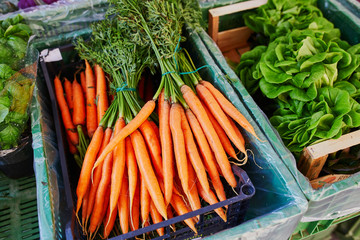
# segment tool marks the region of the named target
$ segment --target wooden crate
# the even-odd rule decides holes
[[[310,181],[318,178],[319,175],[326,161],[329,154],[360,144],[360,130],[358,130],[353,132],[346,134],[337,139],[332,139],[321,142],[308,147],[304,148],[297,166],[300,172],[302,172]],[[344,179],[343,177],[336,180],[338,181]]]
[[[267,0],[252,0],[250,1],[242,2],[221,7],[215,8],[209,10],[209,22],[208,33],[218,46],[225,57],[235,63],[240,63],[241,54],[250,50],[248,40],[253,32],[246,26],[219,32],[220,17],[226,15],[253,9],[257,8],[267,3]],[[353,146],[360,144],[360,130],[344,135],[338,139],[333,140],[329,140],[304,148],[297,166],[300,172],[304,174],[313,184],[313,185],[318,187],[322,180],[323,179],[324,184],[339,181],[349,176],[341,174],[335,176],[331,175],[325,176],[320,179],[317,179],[326,161],[329,154]],[[331,180],[332,182],[326,182]]]
[[[251,50],[247,41],[253,32],[246,26],[219,32],[219,27],[220,17],[226,15],[244,11],[254,9],[259,7],[267,3],[267,0],[252,0],[215,8],[209,10],[209,23],[208,32],[210,36],[216,43],[220,49],[223,53],[225,57],[236,63],[239,63],[241,55],[245,52]]]

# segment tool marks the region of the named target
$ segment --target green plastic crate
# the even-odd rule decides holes
[[[228,64],[219,48],[205,31],[200,31],[199,35],[219,68],[221,69],[222,73],[227,74],[232,81],[232,85],[241,100],[257,122],[261,129],[273,146],[274,149],[293,175],[309,202],[308,209],[301,222],[310,222],[322,220],[330,220],[360,211],[360,205],[358,199],[360,199],[360,172],[353,175],[346,179],[324,187],[318,190],[314,190],[307,179],[296,167],[296,161],[293,155],[284,145],[278,133],[271,125],[268,119],[247,91],[237,76]],[[354,28],[340,29],[343,37],[353,34],[360,34],[360,30],[358,31]],[[328,6],[333,0],[319,0],[318,5]],[[353,22],[357,29],[360,25],[360,20]],[[226,21],[220,24],[228,24]],[[342,11],[337,11],[338,15]]]
[[[36,184],[35,177],[33,176],[23,178],[15,180],[8,178],[1,173],[0,176],[0,239],[3,240],[7,239],[18,240],[22,239],[27,240],[36,239],[40,238],[37,207]]]
[[[323,220],[311,222],[300,222],[296,229],[295,230],[290,240],[294,240],[307,239],[311,236],[317,235],[317,239],[321,239],[319,237],[322,232],[328,232],[328,231],[330,227],[333,231],[336,226],[336,225],[354,218],[360,215],[360,212],[356,213],[354,213],[346,216],[331,220]]]

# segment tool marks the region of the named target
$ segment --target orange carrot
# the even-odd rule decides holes
[[[224,149],[229,156],[233,158],[237,159],[236,153],[233,147],[224,130],[220,125],[208,108],[207,108],[205,104],[203,104],[203,106],[215,130],[218,135],[222,145],[223,145]]]
[[[68,135],[66,135],[67,140],[69,148],[70,153],[73,155],[75,155],[78,151],[76,147],[77,146],[74,146],[70,139]]]
[[[172,197],[171,202],[170,202],[174,209],[178,215],[182,215],[187,213],[191,211],[186,205],[182,198],[176,194],[173,194]],[[185,220],[184,220],[187,225],[197,234],[197,231],[195,227],[195,222],[193,218],[189,218]]]
[[[216,100],[211,93],[207,88],[200,84],[199,83],[196,87],[197,92],[200,98],[206,105],[215,118],[224,130],[229,138],[239,150],[245,154],[245,158],[247,158],[247,153],[245,149],[245,147],[241,142],[241,141],[236,134],[234,130],[227,117]]]
[[[105,74],[103,70],[100,66],[96,64],[94,67],[95,72],[96,76],[96,89],[97,109],[97,121],[99,124],[103,116],[108,108],[108,102],[107,91]]]
[[[155,108],[155,102],[156,101],[152,100],[147,102],[135,117],[134,119],[133,119],[111,140],[104,150],[102,154],[98,157],[97,162],[101,163],[110,152],[116,147],[119,142],[123,140],[138,128],[150,115],[154,110]]]
[[[208,190],[210,189],[204,165],[200,157],[192,132],[185,114],[184,110],[181,108],[181,126],[184,133],[186,152],[191,164],[195,170],[198,179],[202,185],[204,189]]]
[[[151,126],[152,126],[159,141],[160,143],[160,135],[158,126],[154,123],[156,122],[150,121]]]
[[[131,141],[130,137],[125,138],[126,144],[126,163],[128,171],[129,185],[129,189],[130,209],[131,214],[132,212],[134,199],[136,190],[138,183],[138,169],[136,161],[136,159],[133,147]]]
[[[97,108],[95,103],[96,101],[96,91],[95,87],[96,82],[91,67],[87,61],[88,60],[85,60],[86,68],[85,72],[86,84],[86,125],[88,134],[91,139],[98,125],[97,118]]]
[[[90,188],[88,199],[88,203],[86,221],[87,221],[90,216],[91,212],[92,213],[95,201],[96,195],[100,182],[102,174],[103,163],[100,166],[95,169],[92,179],[89,186]],[[105,131],[99,152],[99,154],[101,153],[110,140],[112,133],[113,132],[111,128],[107,128]]]
[[[85,73],[86,72],[82,71],[80,73],[80,80],[82,88],[84,94],[84,98],[85,96],[87,87],[86,89],[86,80]]]
[[[104,197],[109,184],[110,184],[111,179],[111,175],[113,160],[113,153],[110,153],[106,158],[103,165],[102,171],[102,175],[96,194],[95,202],[94,205],[90,220],[90,225],[89,230],[92,234],[96,230],[103,219],[101,217],[104,211],[105,214],[106,212],[106,207],[104,210]]]
[[[224,189],[221,181],[219,176],[219,172],[217,169],[217,163],[208,143],[205,135],[197,119],[189,108],[186,111],[186,115],[191,126],[191,128],[197,141],[203,161],[207,171],[208,172],[218,197],[221,201],[226,200],[226,197]]]
[[[73,98],[72,89],[72,85],[70,81],[65,77],[64,78],[64,87],[66,99],[69,109],[70,113],[73,113],[74,102]]]
[[[184,133],[181,127],[181,112],[182,106],[178,103],[173,103],[170,110],[170,127],[173,141],[174,145],[174,150],[176,162],[177,170],[181,183],[183,189],[185,193],[187,193],[189,184],[188,175],[186,151],[185,144]]]
[[[141,210],[141,215],[142,223],[142,227],[146,227],[144,226],[149,223],[150,204],[151,199],[148,191],[146,187],[146,183],[145,182],[144,177],[140,176],[140,198],[141,206],[140,204]]]
[[[104,219],[104,229],[103,238],[107,238],[111,232],[115,223],[115,222],[117,215],[117,205],[115,208],[115,214],[112,214],[110,217],[110,209],[108,206],[106,213],[106,217]]]
[[[161,150],[160,143],[153,128],[148,120],[145,120],[144,122],[139,128],[146,142],[155,171],[159,177],[163,178],[163,171],[161,154]]]
[[[157,210],[152,200],[150,203],[150,213],[152,220],[153,224],[155,224],[163,221],[162,217],[158,211]],[[156,229],[156,230],[159,235],[159,236],[163,236],[164,234],[164,229],[163,227],[161,228]]]
[[[170,219],[174,217],[174,216],[171,205],[168,205],[167,209],[167,213],[168,219]],[[171,227],[173,231],[177,231],[176,230],[175,224],[172,224]]]
[[[174,163],[173,154],[173,146],[170,127],[169,123],[170,115],[170,105],[168,101],[164,97],[164,92],[163,90],[159,96],[159,129],[161,146],[162,154],[163,167],[164,177],[164,184],[165,191],[164,189],[165,200],[166,206],[170,202],[173,191],[173,182],[174,170],[173,161]]]
[[[187,194],[188,199],[192,210],[194,211],[200,209],[201,207],[201,205],[197,188],[196,183],[198,179],[197,179],[193,168],[190,162],[188,162],[189,180],[189,190]],[[199,219],[198,217],[197,215],[197,219]],[[210,192],[210,187],[209,190]],[[201,186],[201,183],[200,184]]]
[[[140,211],[139,213],[140,207],[140,181],[137,181],[137,185],[135,190],[135,194],[134,194],[132,207],[130,209],[130,227],[131,231],[137,230],[139,227],[139,223]],[[149,199],[150,201],[150,198]]]
[[[147,151],[145,142],[141,134],[137,129],[131,135],[131,139],[133,147],[134,148],[138,166],[141,174],[144,179],[146,185],[146,189],[147,189],[156,207],[161,215],[167,220],[166,212],[166,208],[163,196],[157,179],[154,171]]]
[[[72,145],[78,145],[79,141],[79,139],[78,134],[74,125],[72,121],[71,115],[67,104],[65,99],[62,85],[58,76],[55,76],[54,83],[54,87],[58,105],[59,105],[60,110],[62,117],[62,118],[66,133],[69,137],[70,141],[74,144]]]
[[[218,203],[218,200],[217,200],[215,195],[211,190],[207,191],[206,192],[198,182],[197,184],[198,190],[201,197],[207,202],[211,205],[214,204]],[[218,208],[214,210],[226,223],[227,219],[227,218],[222,208]]]
[[[72,84],[72,91],[74,102],[76,102],[76,104],[74,104],[73,111],[73,122],[75,126],[80,125],[85,125],[85,120],[86,116],[85,107],[84,96],[81,85],[75,79]]]
[[[186,85],[182,85],[181,89],[184,98],[186,102],[189,106],[192,111],[198,119],[210,145],[215,154],[216,159],[220,166],[224,176],[231,187],[236,187],[236,182],[235,177],[232,171],[231,166],[227,158],[226,154],[216,133],[200,101],[193,91]]]
[[[100,125],[95,132],[94,136],[89,145],[85,155],[80,175],[78,183],[76,192],[78,200],[77,201],[77,205],[76,212],[77,214],[81,206],[82,200],[85,194],[90,183],[91,171],[93,166],[102,141],[104,132],[102,127]]]
[[[210,83],[206,81],[201,81],[200,83],[206,87],[211,93],[219,104],[225,113],[227,114],[233,119],[242,127],[247,131],[260,140],[258,136],[257,136],[253,127],[248,121],[233,104],[224,97],[222,93],[218,90]]]
[[[83,232],[87,233],[86,232],[86,224],[87,208],[88,200],[89,190],[87,190],[83,200],[82,211],[82,219],[81,224],[82,222]]]
[[[125,155],[126,157],[125,148],[125,141],[123,140],[119,142],[119,143],[112,153],[114,153],[112,171],[111,173],[110,200],[109,206],[110,210],[110,219],[114,213],[116,206],[118,203],[119,195],[121,190],[123,178],[125,170]],[[121,117],[119,117],[116,122],[114,132],[114,136],[115,136],[123,129],[125,125],[125,120]]]
[[[235,132],[238,137],[239,137],[242,144],[245,145],[245,140],[243,136],[238,128],[234,122],[229,116],[228,118],[231,125],[232,125]]]
[[[120,225],[122,232],[123,233],[127,233],[129,229],[129,204],[128,185],[128,181],[127,174],[125,171],[123,180],[122,182],[121,191],[118,202],[118,210]]]

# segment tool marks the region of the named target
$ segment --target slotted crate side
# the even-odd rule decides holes
[[[296,160],[290,151],[286,148],[277,132],[271,125],[268,119],[244,87],[240,80],[228,64],[221,51],[210,36],[203,30],[198,32],[204,44],[214,60],[224,74],[227,74],[232,81],[232,85],[239,97],[258,124],[277,153],[293,175],[301,189],[309,201],[308,211],[306,212],[302,221],[309,222],[327,219],[330,220],[356,212],[360,211],[360,206],[357,201],[360,197],[360,173],[357,173],[348,178],[318,190],[314,190],[307,179],[299,171],[296,166]]]
[[[0,239],[15,239],[13,240],[23,239],[27,240],[40,238],[37,210],[36,189],[36,182],[34,176],[27,177],[16,180],[13,180],[8,178],[2,174],[0,174]]]

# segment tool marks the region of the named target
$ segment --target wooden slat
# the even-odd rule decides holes
[[[218,38],[219,22],[219,17],[213,17],[209,12],[209,25],[208,32],[210,37],[216,42],[217,42]]]
[[[328,155],[326,155],[316,158],[312,158],[311,154],[309,152],[307,147],[303,151],[297,166],[300,172],[306,177],[310,180],[316,179],[319,175],[327,159]]]
[[[210,9],[209,12],[213,17],[217,17],[234,13],[238,12],[252,9],[257,8],[267,3],[267,0],[250,0],[252,1],[247,1],[229,5],[221,7]]]
[[[247,27],[239,27],[241,28],[237,28],[225,31],[219,32],[218,35],[217,41],[214,40],[218,45],[221,51],[224,52],[228,51],[232,49],[241,48],[248,46],[247,40],[248,40],[253,31],[251,30]]]
[[[336,152],[340,150],[354,146],[360,144],[360,130],[359,130],[352,132],[353,133],[346,134],[337,139],[332,139],[307,147],[309,152],[310,155],[311,153],[312,158],[316,158],[332,153]]]

